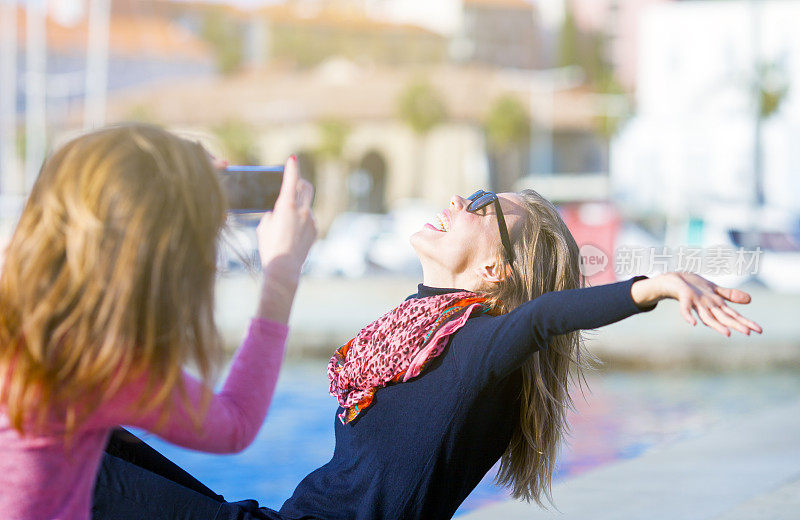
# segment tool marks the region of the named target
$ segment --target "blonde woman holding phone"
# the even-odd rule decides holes
[[[311,211],[312,186],[300,178],[295,157],[286,163],[282,189],[274,211],[265,215],[258,226],[258,244],[263,270],[260,300],[221,391],[213,393],[213,377],[221,362],[221,343],[213,315],[218,236],[226,218],[226,204],[211,156],[198,144],[183,139],[152,125],[131,124],[107,128],[76,138],[53,153],[43,165],[6,252],[0,284],[0,509],[3,519],[89,519],[93,486],[103,450],[112,429],[121,424],[136,425],[184,447],[219,453],[238,452],[251,443],[265,418],[284,353],[287,323],[302,264],[317,233]],[[183,370],[188,363],[200,375],[196,378]]]

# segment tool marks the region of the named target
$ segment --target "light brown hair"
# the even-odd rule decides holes
[[[0,401],[13,427],[23,433],[31,426],[57,421],[69,437],[88,415],[132,379],[145,376],[148,384],[135,409],[143,413],[162,408],[162,421],[168,412],[167,399],[176,389],[182,393],[181,372],[184,363],[192,363],[208,387],[221,355],[221,342],[212,317],[217,238],[225,217],[224,200],[209,156],[199,144],[185,140],[153,125],[130,124],[106,128],[77,138],[60,148],[45,161],[6,251],[0,283]],[[200,410],[195,410],[194,421],[199,424]]]
[[[502,457],[496,481],[499,485],[508,486],[513,496],[518,499],[533,500],[542,507],[544,496],[552,503],[550,487],[559,447],[568,431],[567,411],[574,406],[569,393],[570,378],[582,378],[582,371],[594,365],[595,360],[584,352],[580,330],[552,337],[548,348],[537,351],[522,366],[522,386],[520,397],[519,419],[508,447]],[[522,223],[511,230],[515,259],[509,275],[505,280],[484,291],[501,311],[505,313],[548,292],[582,287],[586,282],[580,272],[579,249],[569,230],[552,203],[533,190],[524,190],[518,193],[525,213]],[[505,262],[502,247],[496,254],[501,266]]]

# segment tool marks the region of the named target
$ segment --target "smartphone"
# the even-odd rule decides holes
[[[283,177],[284,166],[230,166],[220,171],[220,181],[226,198],[228,211],[235,213],[262,213],[273,209],[279,193]]]

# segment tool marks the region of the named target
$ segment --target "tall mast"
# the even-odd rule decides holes
[[[37,176],[45,155],[46,137],[46,33],[45,0],[27,0],[26,5],[26,44],[25,107],[26,128],[25,137],[25,181],[24,185],[25,193],[29,192]]]
[[[110,0],[90,0],[89,11],[86,79],[84,113],[84,129],[88,130],[99,127],[104,125],[106,120],[106,103],[107,91]]]
[[[4,195],[15,187],[19,187],[15,181],[18,174],[18,165],[16,148],[17,142],[17,14],[18,9],[16,0],[0,0],[0,192]]]

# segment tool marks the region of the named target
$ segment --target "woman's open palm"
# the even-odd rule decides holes
[[[667,286],[667,293],[669,297],[678,300],[682,315],[687,322],[694,326],[697,322],[693,315],[692,310],[696,312],[702,323],[727,337],[731,334],[730,329],[734,329],[746,335],[753,331],[762,334],[762,328],[755,322],[743,316],[728,306],[727,302],[746,304],[751,301],[751,296],[746,292],[737,289],[722,287],[694,273],[677,271],[668,273],[664,280]]]

